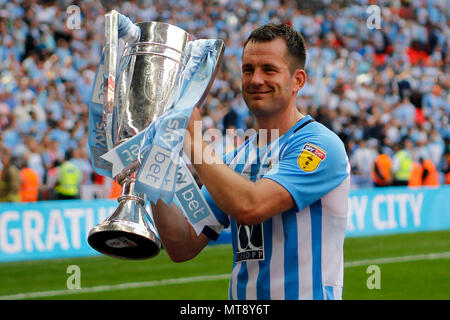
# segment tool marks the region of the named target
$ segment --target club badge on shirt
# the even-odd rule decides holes
[[[310,143],[306,143],[303,148],[297,160],[299,167],[303,170],[307,172],[311,172],[317,169],[320,163],[324,160],[326,156],[326,152],[320,148]]]

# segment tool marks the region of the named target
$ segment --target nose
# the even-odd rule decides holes
[[[259,86],[264,84],[264,78],[263,74],[260,70],[256,69],[255,69],[249,78],[249,84],[253,86]]]

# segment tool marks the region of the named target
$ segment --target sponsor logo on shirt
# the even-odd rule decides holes
[[[320,163],[324,160],[326,156],[326,152],[320,148],[310,143],[306,143],[301,152],[298,158],[298,164],[301,169],[307,172],[311,172],[317,169]]]
[[[239,225],[238,223],[237,227],[238,239],[236,257],[236,262],[239,262],[247,260],[264,260],[264,254],[263,231],[262,224],[252,225]]]

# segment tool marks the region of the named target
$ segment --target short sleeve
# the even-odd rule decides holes
[[[325,128],[321,124],[316,123],[309,125],[316,127],[308,130],[308,134],[296,134],[287,141],[279,157],[278,161],[271,170],[262,177],[267,178],[275,181],[281,185],[290,193],[294,200],[299,211],[315,202],[340,184],[349,174],[347,157],[343,143],[334,133]]]

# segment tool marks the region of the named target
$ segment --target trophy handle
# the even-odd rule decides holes
[[[118,11],[113,10],[105,15],[105,49],[104,56],[105,74],[103,75],[104,79],[104,84],[103,121],[105,129],[105,136],[108,149],[113,148],[112,134],[111,136],[112,128],[112,117],[114,106],[114,101],[117,60],[117,53],[119,41],[118,36]]]
[[[225,49],[225,44],[223,40],[219,39],[217,39],[214,44],[215,46],[216,58],[216,62],[214,70],[209,82],[203,94],[198,101],[195,106],[195,107],[200,108],[203,104],[207,96],[219,70],[222,62]]]

